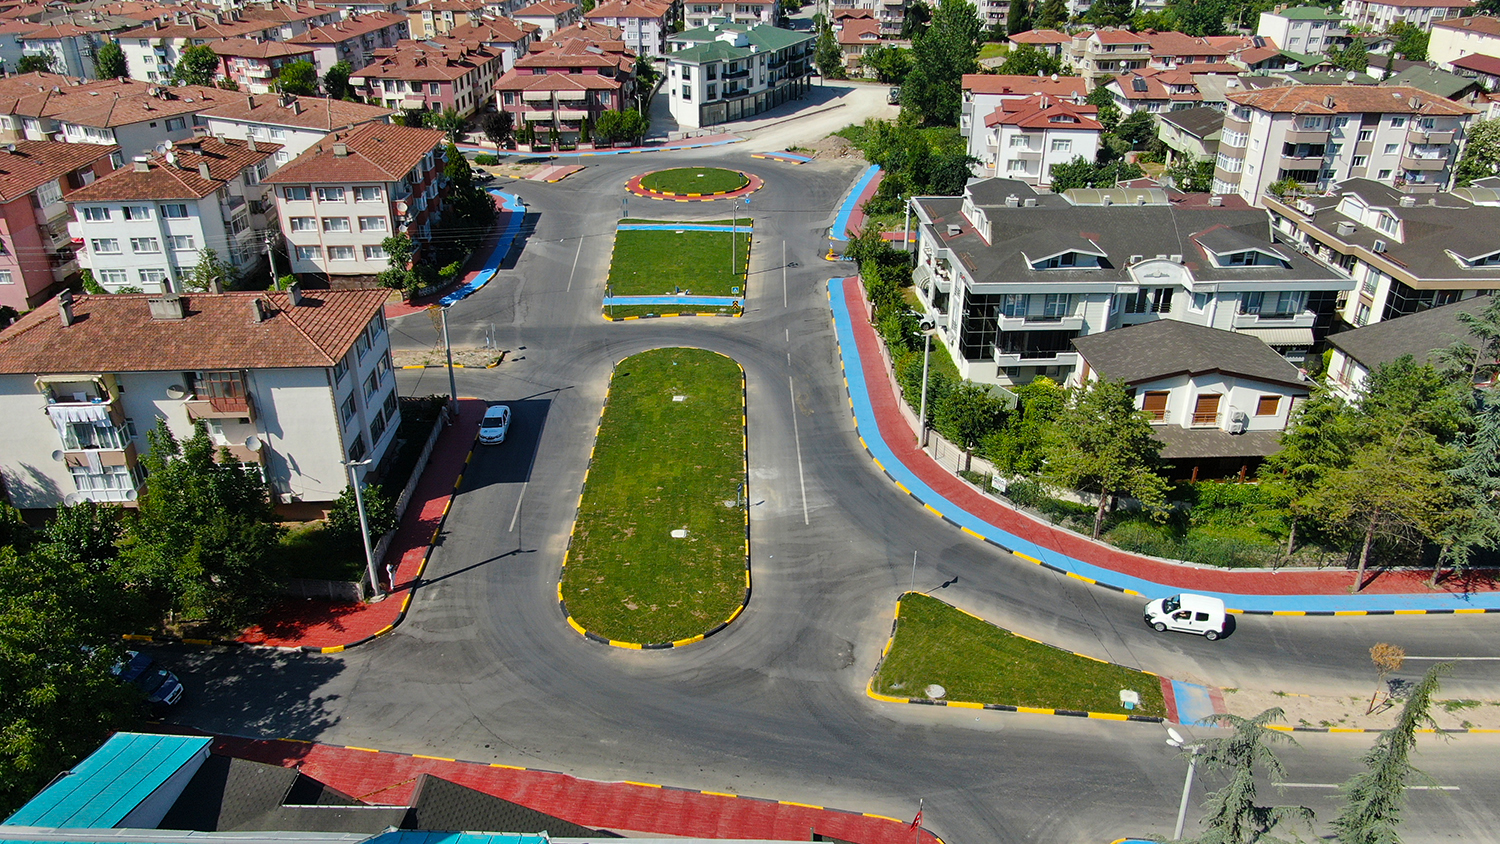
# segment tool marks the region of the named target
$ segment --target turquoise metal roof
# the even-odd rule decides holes
[[[206,749],[212,739],[203,737],[117,733],[92,754],[14,813],[3,825],[61,828],[112,828],[119,824],[126,816],[193,757]]]
[[[363,844],[548,844],[548,837],[540,834],[420,831],[410,830],[400,830],[379,834],[368,840]]]

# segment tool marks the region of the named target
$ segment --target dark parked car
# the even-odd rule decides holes
[[[158,666],[151,657],[136,651],[126,651],[126,659],[112,666],[111,673],[121,681],[133,685],[141,691],[154,712],[159,712],[176,704],[182,697],[183,687],[177,676],[171,672]]]

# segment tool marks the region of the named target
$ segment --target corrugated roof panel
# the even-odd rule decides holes
[[[206,752],[211,739],[203,737],[117,733],[102,746],[5,820],[3,825],[66,828],[110,828],[115,826],[194,756]]]

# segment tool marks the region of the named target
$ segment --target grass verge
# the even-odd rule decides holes
[[[1124,667],[1100,662],[1020,637],[926,595],[908,593],[901,598],[896,634],[890,650],[871,681],[875,692],[900,697],[924,697],[927,685],[943,685],[947,700],[1123,714],[1118,691],[1129,688],[1140,693],[1140,704],[1133,714],[1166,717],[1159,677]]]
[[[748,178],[740,172],[723,168],[702,167],[698,168],[678,168],[658,171],[644,175],[640,182],[641,187],[649,191],[682,195],[693,193],[703,195],[732,191],[745,187],[749,182]]]
[[[734,288],[738,287],[742,296],[745,289],[751,237],[749,233],[660,230],[626,230],[617,232],[607,281],[614,296],[671,294],[679,289],[701,295],[734,295]],[[750,220],[742,218],[741,227],[747,227]],[[731,272],[732,249],[735,268]]]
[[[746,600],[746,506],[735,502],[745,477],[743,372],[735,361],[721,355],[698,349],[666,348],[639,353],[618,363],[612,380],[560,585],[570,615],[589,632],[615,640],[644,644],[672,642],[703,634],[730,617]],[[688,529],[687,538],[672,538],[672,529]]]
[[[738,314],[742,312],[742,308],[725,306],[721,307],[705,306],[633,305],[629,306],[614,306],[604,309],[602,313],[617,321],[630,316],[644,317],[653,316],[675,316],[686,313],[706,316],[716,314]]]
[[[280,541],[279,552],[288,575],[295,578],[340,581],[357,581],[365,575],[365,562],[362,546],[354,546],[335,540],[329,533],[323,520],[289,527],[287,534]]]

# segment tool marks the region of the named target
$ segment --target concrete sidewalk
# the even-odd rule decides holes
[[[1135,555],[1034,518],[962,482],[915,445],[915,434],[900,411],[901,401],[884,367],[875,330],[868,321],[869,307],[857,278],[830,279],[827,288],[857,431],[876,464],[901,488],[947,522],[1026,561],[1056,570],[1083,581],[1128,594],[1153,597],[1186,590],[1221,597],[1232,611],[1251,614],[1340,615],[1500,612],[1500,592],[1489,572],[1450,578],[1436,587],[1427,587],[1425,569],[1366,573],[1369,581],[1360,594],[1349,594],[1355,573],[1344,569],[1226,569],[1172,562]]]

